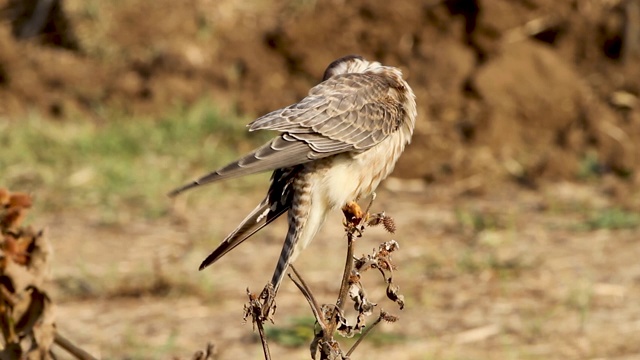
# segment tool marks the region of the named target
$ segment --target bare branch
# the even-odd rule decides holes
[[[299,273],[292,264],[290,267],[294,273],[297,279],[294,279],[289,273],[289,276],[294,283],[302,293],[305,298],[308,302],[315,317],[322,330],[325,331],[327,327],[321,314],[321,309],[312,293],[310,289]]]
[[[251,315],[253,326],[257,327],[261,341],[265,360],[270,360],[271,357],[269,348],[263,325],[265,321],[270,319],[271,311],[272,308],[268,301],[269,297],[269,288],[267,285],[260,296],[256,296],[247,289],[247,294],[249,298],[249,303],[245,305],[245,319]],[[272,311],[276,311],[274,307]],[[263,302],[260,300],[266,300]],[[265,307],[266,309],[266,315],[265,312]]]
[[[78,347],[58,332],[55,333],[54,343],[62,348],[72,355],[77,359],[82,360],[98,360],[90,354],[84,350]]]

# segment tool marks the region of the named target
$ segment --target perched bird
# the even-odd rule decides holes
[[[390,174],[404,149],[411,139],[417,114],[414,94],[399,69],[364,59],[360,56],[350,55],[336,60],[329,65],[324,74],[322,82],[310,89],[309,94],[299,102],[267,114],[248,124],[249,130],[276,130],[280,135],[240,159],[171,192],[169,196],[174,196],[188,189],[211,182],[272,170],[271,185],[264,200],[220,244],[200,265],[201,271],[287,211],[289,229],[271,281],[274,291],[278,290],[289,265],[310,242],[321,227],[329,211],[372,194],[381,181]]]

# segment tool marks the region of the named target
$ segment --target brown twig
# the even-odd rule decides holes
[[[263,323],[264,322],[261,321],[257,322],[258,331],[260,336],[260,337],[263,350],[263,355],[264,353],[265,360],[270,360],[271,358],[270,351],[264,329]]]
[[[319,326],[315,328],[313,341],[310,346],[312,359],[330,360],[347,359],[370,332],[382,321],[397,321],[396,317],[381,311],[379,316],[370,327],[365,328],[365,319],[372,314],[376,304],[369,299],[361,283],[361,273],[369,269],[378,269],[382,274],[387,285],[387,297],[399,304],[401,309],[403,305],[402,295],[398,294],[398,288],[393,282],[393,270],[395,266],[391,260],[390,254],[398,248],[398,244],[393,240],[382,243],[372,255],[364,255],[358,259],[354,257],[355,245],[357,238],[362,236],[366,227],[382,224],[388,232],[393,233],[396,229],[393,219],[384,213],[370,214],[369,211],[375,198],[374,194],[364,213],[357,203],[349,202],[342,209],[345,216],[344,224],[346,233],[347,245],[347,253],[338,297],[334,304],[324,304],[320,306],[307,284],[294,266],[290,266],[293,273],[289,276],[308,302]],[[334,337],[336,333],[344,337],[350,337],[361,332],[362,335],[350,349],[347,353],[343,352],[338,342]],[[352,300],[358,315],[356,322],[352,325],[345,316],[345,310],[348,299]],[[248,311],[254,311],[260,314],[259,305],[250,305]],[[255,323],[260,327],[262,323],[253,314]],[[261,304],[250,296],[251,304]],[[265,341],[262,334],[261,339]]]
[[[325,313],[326,327],[321,333],[316,335],[314,341],[319,346],[321,354],[321,359],[338,358],[344,358],[342,351],[333,336],[340,325],[346,325],[344,318],[344,310],[350,286],[354,264],[354,255],[355,234],[361,237],[369,215],[368,212],[375,198],[375,194],[373,194],[366,212],[363,213],[360,207],[355,202],[347,204],[343,209],[345,216],[345,227],[347,235],[347,251],[341,284],[337,300],[334,307]],[[316,338],[321,337],[321,340]]]
[[[90,354],[84,350],[75,345],[69,340],[56,331],[54,334],[54,343],[62,348],[68,352],[76,358],[80,360],[98,360]],[[12,307],[16,305],[17,301],[13,295],[14,294],[9,293],[4,286],[0,286],[0,293],[2,293],[2,298],[5,303]],[[6,341],[10,339],[10,336],[8,339],[5,334]],[[5,319],[9,324],[10,319]]]
[[[367,328],[363,332],[360,337],[353,345],[349,350],[346,355],[348,358],[356,348],[373,329],[383,320],[390,322],[395,322],[398,318],[385,312],[384,310],[381,310],[379,317]]]
[[[252,293],[247,288],[247,294],[249,298],[249,303],[245,307],[245,319],[249,316],[251,316],[253,324],[258,328],[258,332],[260,337],[264,356],[265,360],[271,360],[271,357],[269,347],[264,329],[264,322],[269,318],[263,312],[264,308],[264,304],[260,302],[260,298],[265,296],[265,292],[269,292],[267,286],[259,297]],[[269,294],[266,294],[267,299]]]
[[[295,267],[291,263],[290,267],[296,277],[295,279],[289,274],[290,278],[302,293],[305,298],[308,302],[314,315],[323,331],[326,331],[326,325],[321,315],[321,309],[310,289],[299,273]]]
[[[76,358],[80,360],[98,360],[87,352],[73,344],[72,342],[67,339],[58,332],[55,332],[54,343],[61,347]]]
[[[369,327],[365,328],[365,329],[361,335],[348,351],[346,354],[347,357],[349,357],[357,347],[365,338],[371,331],[374,328],[382,321],[382,312],[381,314]]]
[[[318,343],[321,355],[319,359],[334,359],[345,358],[338,343],[334,338],[334,334],[339,325],[343,323],[344,319],[344,309],[349,290],[350,280],[354,264],[354,234],[357,233],[361,235],[361,230],[351,222],[349,217],[347,217],[347,252],[344,271],[336,304],[332,309],[327,312],[327,326],[317,337],[321,335],[321,339]]]
[[[354,232],[350,231],[347,234],[347,253],[346,257],[345,266],[342,279],[340,289],[336,303],[337,308],[343,311],[346,300],[349,287],[349,279],[351,275],[354,263],[353,264],[354,244]]]

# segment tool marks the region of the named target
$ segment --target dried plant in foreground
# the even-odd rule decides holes
[[[292,264],[290,267],[294,274],[289,276],[300,290],[309,304],[317,323],[315,335],[310,346],[311,359],[348,359],[356,348],[375,326],[382,321],[395,322],[399,318],[381,309],[376,319],[369,327],[365,327],[367,317],[373,315],[376,304],[370,300],[360,280],[366,270],[375,269],[381,273],[387,287],[386,292],[388,298],[398,304],[401,310],[404,306],[404,297],[400,295],[398,286],[393,283],[393,272],[396,268],[391,259],[391,254],[400,248],[395,239],[383,243],[369,255],[364,255],[359,258],[353,257],[355,240],[362,237],[366,227],[381,225],[390,233],[394,233],[396,228],[393,219],[384,213],[370,214],[369,210],[375,198],[375,193],[365,212],[356,202],[350,202],[343,208],[347,247],[346,261],[338,297],[334,304],[319,304],[308,285]],[[249,302],[245,307],[245,319],[250,317],[260,336],[265,359],[271,359],[268,342],[264,332],[264,323],[271,320],[276,306],[267,300],[273,299],[267,286],[259,296],[251,293],[247,288]],[[357,334],[363,334],[346,353],[335,338],[336,332],[344,337],[351,337]],[[344,314],[348,299],[353,302],[353,307],[357,313],[355,323],[351,323]]]
[[[210,342],[211,343],[208,343],[205,351],[200,350],[195,353],[192,357],[191,359],[194,360],[215,360],[217,357],[217,353],[216,348],[214,344]]]
[[[44,286],[49,271],[50,245],[42,230],[37,232],[30,227],[23,227],[22,222],[32,204],[31,196],[23,193],[12,193],[0,187],[0,325],[3,341],[0,345],[0,359],[53,359],[52,344],[57,345],[79,359],[96,359],[57,333],[55,328],[53,304]]]

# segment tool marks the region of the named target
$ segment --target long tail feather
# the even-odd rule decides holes
[[[215,171],[201,177],[194,181],[176,189],[170,192],[167,196],[174,197],[185,191],[198,186],[214,182],[277,169],[290,167],[307,162],[311,160],[307,155],[310,150],[309,146],[305,143],[294,139],[290,140],[286,140],[282,137],[277,137],[272,141],[255,150],[246,156]]]
[[[202,270],[215,262],[230,251],[280,216],[288,210],[288,206],[281,206],[274,208],[269,206],[268,198],[266,198],[246,217],[236,229],[223,240],[220,244],[200,265],[199,270]]]
[[[273,173],[269,190],[266,197],[240,224],[236,229],[223,240],[220,244],[202,263],[199,269],[202,270],[216,261],[244,241],[289,210],[292,205],[292,198],[293,194],[291,184],[295,176],[300,170],[300,166],[290,168],[278,169]]]

